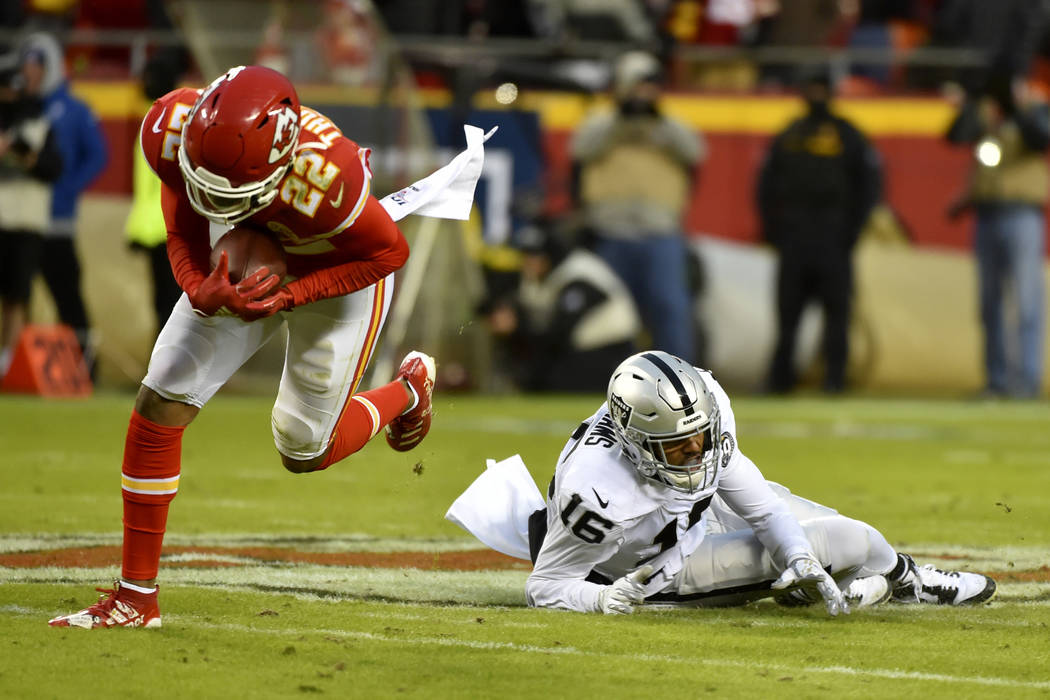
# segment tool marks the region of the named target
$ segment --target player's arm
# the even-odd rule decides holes
[[[365,288],[401,268],[408,259],[409,247],[403,235],[387,213],[375,198],[369,195],[361,212],[349,227],[338,235],[328,240],[352,260],[332,267],[311,272],[287,284],[286,289],[291,295],[291,302],[296,306],[327,298],[345,295]]]
[[[599,509],[585,501],[580,494],[559,495],[558,502],[548,503],[548,509],[558,508],[558,515],[550,525],[532,572],[526,582],[526,598],[530,606],[554,608],[588,612],[601,611],[601,595],[606,586],[585,580],[595,566],[615,554],[622,540],[623,530],[621,526],[598,515]]]
[[[210,243],[208,222],[192,209],[185,197],[178,196],[167,184],[161,183],[161,202],[167,228],[167,250],[174,277],[186,293],[195,312],[204,316],[211,316],[223,312],[231,313],[248,322],[271,314],[248,307],[267,298],[281,281],[264,267],[234,285],[228,277],[228,260],[224,251],[215,270],[210,270]]]
[[[187,292],[197,289],[208,275],[210,271],[210,252],[209,225],[207,221],[193,210],[187,199],[174,191],[170,186],[162,182],[161,187],[161,204],[167,230],[167,251],[173,274],[180,287]]]
[[[752,461],[737,450],[723,473],[718,492],[725,502],[747,522],[783,573],[771,586],[775,589],[804,588],[823,599],[829,614],[849,613],[849,609],[838,586],[816,556],[803,529],[787,505],[771,488]]]
[[[803,530],[785,502],[773,491],[756,466],[747,456],[736,450],[724,470],[719,484],[718,493],[730,508],[746,521],[781,569],[791,560],[800,556],[812,554],[812,550]]]

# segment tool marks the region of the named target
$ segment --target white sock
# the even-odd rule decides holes
[[[420,399],[419,395],[414,388],[411,383],[406,381],[406,383],[411,391],[413,396],[413,400],[410,406],[403,411],[401,415],[409,412],[418,406]]]
[[[142,594],[151,594],[157,591],[156,586],[150,588],[146,588],[129,583],[121,579],[120,584],[120,588],[126,588],[133,591],[138,592]]]

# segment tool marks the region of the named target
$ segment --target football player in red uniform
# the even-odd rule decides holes
[[[157,340],[128,426],[122,470],[124,539],[121,580],[99,602],[79,612],[51,619],[49,625],[94,628],[120,626],[160,627],[156,581],[169,503],[178,491],[182,433],[206,402],[284,323],[288,328],[288,342],[282,378],[272,413],[273,438],[285,468],[296,473],[321,470],[355,452],[383,428],[391,448],[404,451],[417,446],[429,431],[435,366],[433,358],[418,352],[409,353],[391,383],[359,394],[355,392],[376,345],[392,297],[394,273],[408,260],[408,245],[396,225],[370,191],[369,151],[348,138],[322,114],[301,105],[293,85],[281,74],[260,66],[234,68],[202,90],[178,88],[155,102],[141,125],[140,140],[145,157],[163,183],[162,204],[168,230],[168,252],[174,275],[184,291]],[[285,249],[289,277],[282,281],[265,267],[236,284],[229,281],[225,252],[213,271],[208,263],[212,244],[231,225],[242,223],[273,232]]]

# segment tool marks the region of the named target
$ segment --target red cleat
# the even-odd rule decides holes
[[[161,627],[161,619],[157,599],[157,591],[147,594],[120,587],[121,581],[116,581],[113,589],[96,588],[102,594],[98,602],[81,611],[49,620],[48,624],[53,627],[79,627],[87,629],[118,627],[134,627],[157,628]]]
[[[386,428],[386,439],[389,446],[398,451],[408,451],[417,446],[429,432],[432,413],[432,396],[436,371],[436,365],[433,357],[417,351],[411,351],[404,359],[394,380],[404,379],[410,384],[417,398],[415,405],[388,424]]]

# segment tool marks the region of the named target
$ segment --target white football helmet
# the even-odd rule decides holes
[[[714,395],[707,389],[697,369],[674,355],[660,351],[648,351],[631,356],[621,363],[612,374],[607,393],[608,407],[621,448],[642,475],[678,491],[690,493],[707,488],[713,484],[719,470],[722,453],[719,410]],[[703,436],[702,454],[688,464],[670,464],[664,448],[692,436]]]

